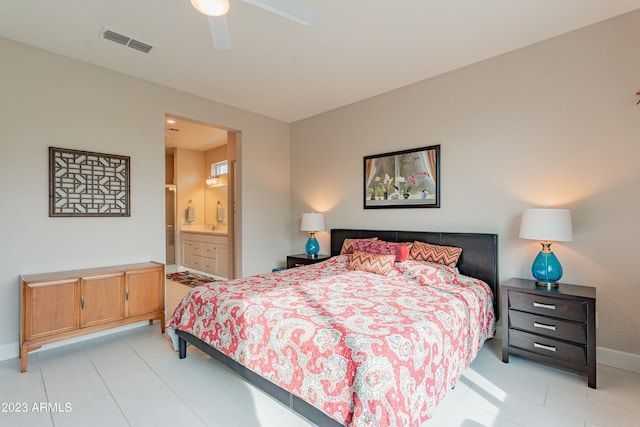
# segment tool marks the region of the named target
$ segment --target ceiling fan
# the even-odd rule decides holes
[[[229,9],[229,0],[191,0],[192,5],[200,12],[208,16],[209,24],[214,45],[216,49],[231,49],[231,40],[226,15]],[[315,11],[289,0],[240,0],[240,1],[284,17],[304,25],[310,25],[314,19],[316,14]]]

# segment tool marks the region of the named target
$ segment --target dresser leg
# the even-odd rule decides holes
[[[21,372],[23,372],[23,373],[27,371],[28,357],[28,348],[25,346],[21,346],[20,348],[21,368]]]
[[[505,333],[502,340],[502,360],[505,364],[509,362],[509,352],[508,335]]]
[[[502,353],[502,359],[503,363],[508,363],[509,361],[509,355],[508,346],[504,346],[503,344]]]
[[[588,374],[588,387],[594,389],[598,388],[597,387],[596,368],[595,366],[593,367],[589,367]]]

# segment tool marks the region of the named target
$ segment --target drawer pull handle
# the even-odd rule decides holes
[[[556,306],[554,305],[546,304],[535,302],[533,303],[533,307],[538,308],[542,308],[546,309],[555,310],[556,308]]]
[[[534,342],[534,347],[537,348],[549,351],[556,352],[556,347],[554,346],[549,346],[537,343],[538,342]]]
[[[549,330],[556,331],[557,329],[555,325],[547,325],[542,323],[534,322],[533,326],[537,328],[547,329]]]

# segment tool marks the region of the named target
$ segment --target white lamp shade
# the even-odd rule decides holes
[[[192,5],[200,12],[206,15],[211,16],[223,16],[228,12],[229,8],[229,0],[191,0]]]
[[[302,213],[301,224],[300,231],[310,231],[314,232],[324,230],[325,228],[324,218],[324,214],[320,213]]]
[[[529,209],[525,210],[522,216],[519,238],[522,238],[543,241],[572,241],[572,225],[570,209],[552,209],[544,208],[542,209]]]

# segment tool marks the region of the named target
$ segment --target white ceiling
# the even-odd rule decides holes
[[[233,49],[229,51],[214,50],[206,17],[192,7],[189,0],[1,0],[0,5],[0,36],[18,41],[193,94],[287,122],[293,122],[537,42],[639,8],[639,0],[295,0],[318,13],[312,26],[302,25],[236,0],[232,0],[228,19]],[[104,26],[154,46],[148,55],[100,38],[99,34]]]
[[[220,146],[227,144],[228,140],[228,131],[214,127],[208,124],[204,124],[174,116],[166,116],[165,121],[165,147],[169,149],[177,147],[199,151],[207,151]],[[168,122],[173,120],[173,123]]]

